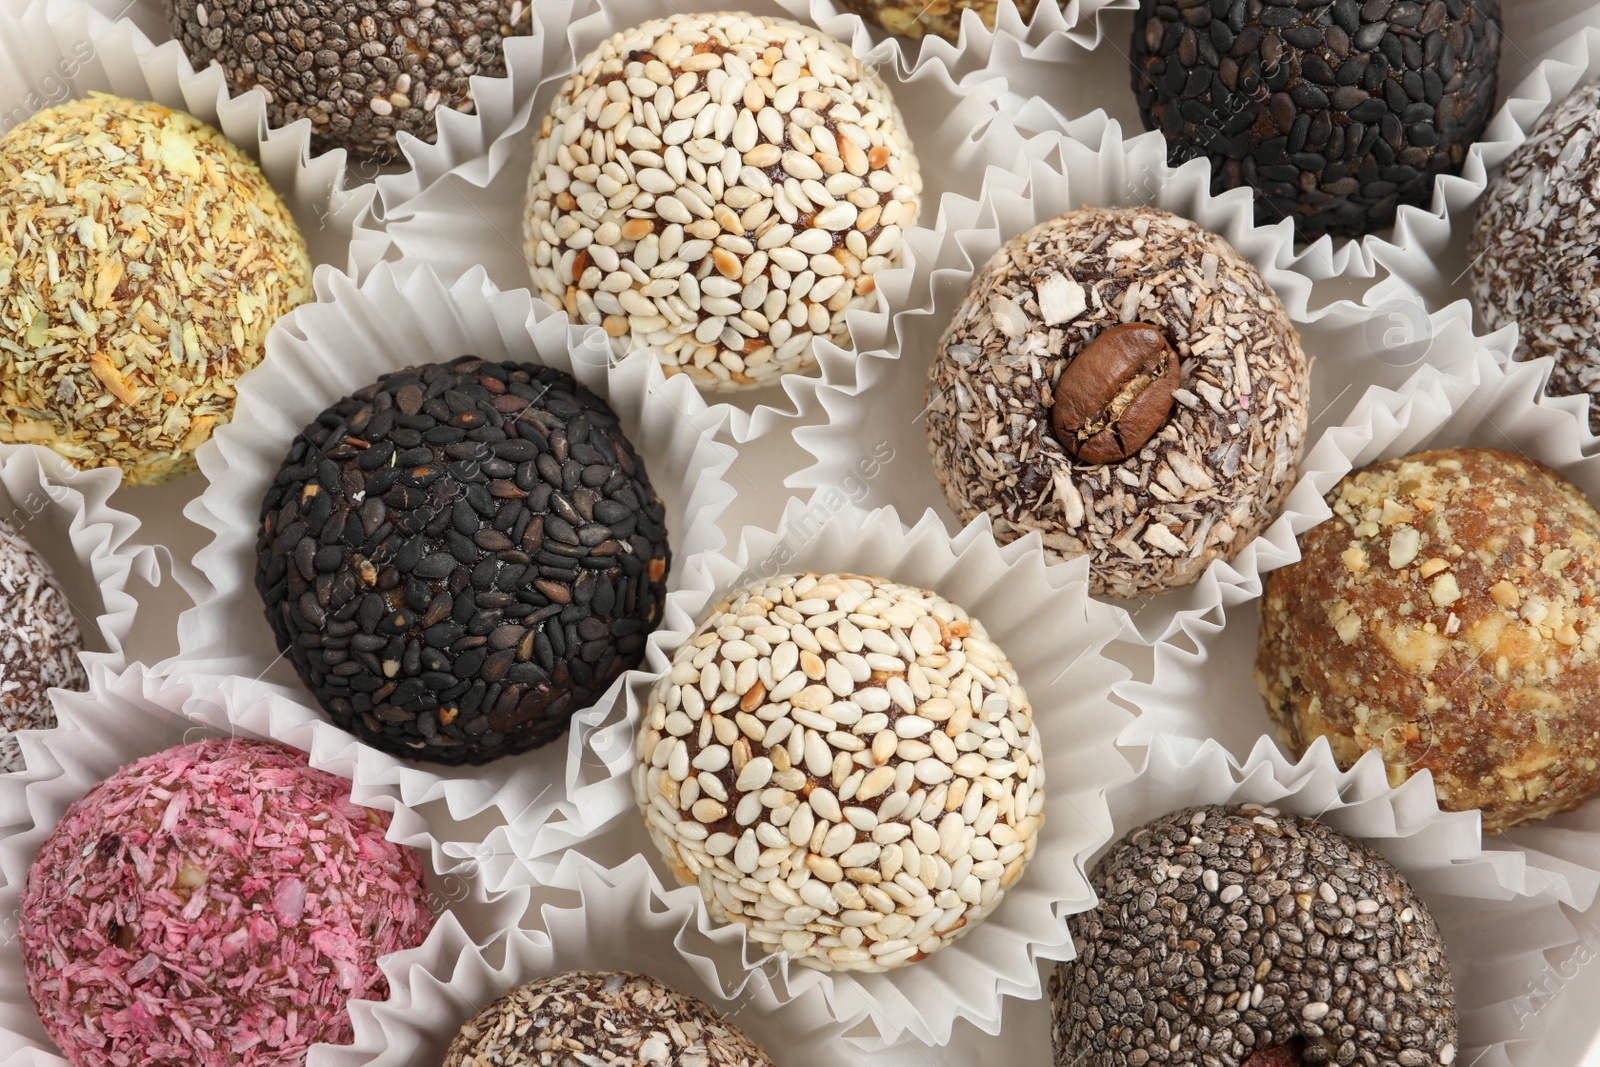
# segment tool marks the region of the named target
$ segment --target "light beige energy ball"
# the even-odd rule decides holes
[[[536,292],[580,323],[604,328],[617,358],[649,348],[669,374],[686,373],[704,390],[721,392],[773,385],[781,375],[813,369],[817,340],[848,343],[847,311],[877,307],[875,275],[901,261],[903,233],[918,217],[922,183],[904,123],[884,81],[861,66],[844,45],[797,23],[739,13],[675,15],[617,33],[588,56],[562,87],[538,126],[527,200],[525,248]]]
[[[995,908],[1029,862],[1044,818],[1044,767],[1031,707],[1011,665],[977,620],[935,593],[874,577],[803,572],[759,581],[713,607],[653,691],[637,737],[636,797],[654,842],[679,881],[699,888],[713,917],[742,925],[755,946],[822,970],[878,971],[918,961],[971,930]]]

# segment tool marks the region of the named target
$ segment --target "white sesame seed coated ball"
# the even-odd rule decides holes
[[[536,134],[527,205],[525,248],[536,291],[579,323],[603,326],[618,357],[650,347],[669,374],[688,373],[704,391],[727,391],[775,384],[780,375],[814,368],[814,338],[846,341],[846,310],[876,306],[874,274],[899,262],[904,231],[917,219],[922,183],[904,123],[887,87],[840,43],[798,23],[740,13],[710,13],[659,18],[615,35],[590,54],[562,87]]]
[[[880,971],[919,960],[968,931],[994,909],[1030,860],[1043,819],[1044,770],[1030,705],[1011,665],[975,619],[934,593],[873,577],[809,573],[784,575],[752,585],[713,607],[653,691],[637,740],[636,795],[652,837],[681,883],[698,886],[713,917],[743,924],[757,945],[822,970]]]

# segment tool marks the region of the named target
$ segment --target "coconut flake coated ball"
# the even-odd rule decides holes
[[[638,735],[635,793],[652,838],[680,883],[698,886],[713,917],[742,924],[757,947],[824,970],[880,971],[918,961],[970,931],[998,906],[1033,854],[1044,816],[1044,766],[1032,708],[1012,666],[978,621],[935,593],[876,577],[807,573],[781,575],[745,588],[711,609],[652,692]]]
[[[74,802],[39,851],[23,891],[19,935],[27,988],[47,1032],[75,1067],[178,1063],[220,1067],[286,1067],[303,1064],[312,1044],[352,1040],[347,1000],[386,998],[389,986],[376,964],[381,955],[420,945],[434,922],[418,854],[385,838],[390,816],[353,803],[348,782],[308,766],[304,754],[276,743],[226,738],[175,747],[130,764]]]
[[[303,240],[289,211],[252,160],[214,129],[188,114],[146,102],[98,94],[38,112],[0,137],[0,335],[13,343],[0,345],[0,441],[47,446],[82,468],[119,466],[129,484],[160,482],[195,471],[194,451],[232,414],[237,379],[263,359],[266,334],[279,316],[310,298],[311,269]]]
[[[884,81],[861,66],[844,45],[795,22],[730,12],[663,17],[613,35],[588,56],[562,86],[537,129],[527,202],[525,249],[537,293],[581,324],[604,327],[617,358],[648,347],[669,374],[687,373],[702,390],[719,392],[774,385],[782,375],[816,367],[815,343],[848,344],[847,312],[877,309],[875,274],[901,261],[903,232],[918,218],[922,182],[903,119]]]
[[[673,1064],[688,1067],[773,1067],[773,1061],[737,1027],[702,1001],[682,993],[656,979],[636,973],[575,971],[538,978],[509,992],[485,1007],[463,1026],[447,1052],[443,1067],[567,1067],[573,1065]]]
[[[0,772],[21,769],[24,761],[14,731],[54,727],[56,718],[47,692],[52,688],[83,690],[88,683],[80,658],[84,642],[70,602],[60,588],[48,563],[7,523],[0,521]]]

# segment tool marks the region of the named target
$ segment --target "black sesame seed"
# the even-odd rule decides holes
[[[659,622],[668,562],[664,509],[608,406],[568,377],[548,368],[465,358],[391,374],[320,415],[292,446],[263,502],[256,581],[278,642],[334,722],[397,756],[451,763],[480,762],[549,742],[621,672],[640,663],[645,635]]]

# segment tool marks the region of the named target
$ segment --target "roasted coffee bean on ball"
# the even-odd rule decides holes
[[[215,63],[221,66],[231,94],[260,89],[268,96],[267,120],[274,129],[302,118],[311,120],[313,151],[345,148],[358,158],[385,161],[398,155],[397,133],[403,130],[431,143],[435,140],[437,111],[442,108],[473,112],[472,76],[505,76],[504,38],[531,33],[531,3],[526,0],[178,0],[165,0],[169,25],[196,69]]]
[[[1268,224],[1292,217],[1299,237],[1366,235],[1392,225],[1399,204],[1429,204],[1436,176],[1460,173],[1468,149],[1481,133],[1494,107],[1502,36],[1499,0],[1179,0],[1141,0],[1132,42],[1133,84],[1146,127],[1164,132],[1173,165],[1198,157],[1210,159],[1214,194],[1245,185],[1255,190],[1257,223]]]
[[[618,675],[642,661],[646,637],[659,623],[669,562],[664,507],[607,402],[556,369],[468,357],[397,371],[327,409],[295,440],[262,504],[256,580],[278,643],[335,724],[396,756],[449,763],[478,763],[548,743],[566,731],[571,714],[592,703]]]

